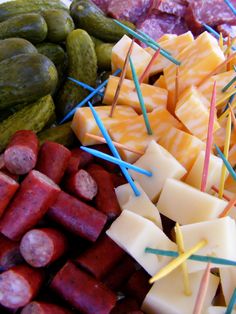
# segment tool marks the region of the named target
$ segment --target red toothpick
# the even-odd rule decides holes
[[[214,184],[211,188],[212,190],[218,194],[219,194],[219,190]],[[223,198],[228,201],[230,202],[231,200],[231,198],[225,194],[223,192]]]
[[[143,72],[139,79],[139,83],[140,85],[149,74],[151,69],[151,68],[153,65],[158,56],[159,56],[160,52],[160,47],[154,54],[151,59],[149,63]]]
[[[201,191],[205,192],[206,188],[208,174],[209,168],[210,157],[213,140],[213,136],[214,120],[215,116],[216,96],[216,80],[214,83],[211,101],[210,108],[209,120],[208,129],[207,139],[206,146],[205,155],[203,172],[202,177],[201,187]]]
[[[131,55],[134,43],[134,39],[132,39],[132,41],[130,45],[129,49],[126,56],[123,68],[121,74],[116,91],[112,104],[111,109],[109,116],[112,117],[113,114],[116,106],[117,104],[118,99],[121,88],[126,75],[127,69],[129,62],[129,56]]]
[[[208,263],[205,271],[201,280],[201,281],[197,297],[194,308],[193,313],[194,314],[201,314],[203,306],[207,291],[209,283],[210,273],[211,264],[209,263]]]

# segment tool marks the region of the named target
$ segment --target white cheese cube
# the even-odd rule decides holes
[[[184,295],[184,283],[183,276],[180,267],[165,277],[158,281],[154,283],[154,284],[145,298],[142,305],[142,309],[145,313],[152,314],[188,314],[193,313],[194,307],[200,284],[204,271],[201,271],[190,274],[189,277],[192,295],[188,296]],[[219,279],[215,275],[210,274],[209,285],[207,290],[207,294],[204,301],[203,309],[206,310],[211,304],[213,298],[215,294],[219,283]]]
[[[220,276],[222,289],[226,304],[228,304],[236,286],[236,267],[232,266],[230,266],[228,267],[220,268]]]
[[[202,174],[203,172],[204,163],[205,155],[205,151],[201,151],[192,168],[189,172],[185,180],[186,183],[198,189],[201,189]],[[212,154],[210,155],[209,170],[207,180],[206,188],[206,192],[210,191],[212,186],[214,185],[218,186],[220,183],[221,175],[221,171],[223,163],[222,159]]]
[[[152,173],[152,178],[134,171],[129,170],[134,180],[138,181],[141,186],[148,196],[152,201],[156,201],[160,193],[167,178],[172,178],[179,179],[183,177],[186,173],[186,169],[165,149],[160,145],[154,141],[151,141],[148,146],[146,150],[144,155],[139,158],[134,164],[139,167],[146,169]]]
[[[157,227],[154,223],[147,219],[130,211],[123,210],[121,214],[113,223],[106,233],[112,240],[134,258],[149,274],[153,276],[160,269],[171,261],[171,257],[158,256],[150,253],[146,253],[145,250],[146,247],[156,248],[168,250],[177,250],[176,244],[171,241],[160,228]]]
[[[203,221],[210,220],[217,218],[227,205],[227,202],[211,195],[203,192],[184,183],[174,179],[167,179],[164,186],[157,204],[157,207],[162,214],[175,221],[181,224],[190,224]]]
[[[117,199],[122,210],[129,210],[150,220],[155,223],[158,227],[162,229],[162,226],[160,214],[157,208],[156,207],[150,200],[137,181],[135,183],[141,195],[137,197],[134,193],[129,183],[120,186],[115,189]]]
[[[212,256],[236,261],[236,226],[235,222],[232,218],[228,217],[224,217],[219,219],[181,226],[180,228],[183,235],[185,250],[187,251],[201,241],[206,239],[207,243],[203,248],[198,251],[195,254]],[[200,262],[188,260],[187,263],[189,272],[193,272],[199,270],[205,269],[206,266],[204,262]],[[219,268],[226,267],[222,265],[218,265]],[[215,263],[212,267],[217,267]]]
[[[226,312],[227,307],[226,309],[226,307],[218,306],[211,306],[206,310],[205,314],[225,314]],[[236,314],[236,310],[234,310],[230,313],[232,314]]]

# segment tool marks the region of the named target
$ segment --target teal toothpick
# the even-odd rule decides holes
[[[134,82],[135,86],[138,96],[141,107],[142,112],[147,131],[148,134],[151,135],[153,134],[151,128],[148,118],[148,117],[146,109],[143,98],[142,93],[139,82],[134,65],[132,61],[131,57],[129,57],[130,67],[131,67],[132,75]]]
[[[80,148],[85,151],[97,157],[116,164],[130,169],[141,174],[143,174],[149,177],[153,176],[151,175],[153,174],[149,171],[131,164],[119,159],[104,153],[94,149],[87,147],[81,146]]]
[[[163,51],[167,53],[169,55],[171,55],[171,53],[165,49],[161,47],[159,43],[154,40],[148,35],[142,31],[138,30],[137,32],[140,34],[147,40],[151,43],[155,45]]]
[[[215,149],[216,147],[217,153],[218,153],[220,157],[223,161],[227,169],[234,180],[236,181],[236,174],[233,168],[226,158],[224,154],[221,151],[219,147],[215,144]]]
[[[233,13],[235,16],[236,14],[236,10],[230,0],[224,0],[224,1],[228,6]]]
[[[83,82],[77,80],[71,77],[68,77],[68,79],[80,86],[83,87],[83,88],[88,90],[92,92],[96,89],[87,84]],[[97,94],[103,97],[103,93],[102,92],[98,92]]]
[[[231,87],[234,82],[236,82],[236,74],[235,77],[231,79],[229,83],[228,82],[222,90],[222,92],[225,92]],[[234,70],[236,73],[236,68],[234,65]]]
[[[231,314],[233,312],[235,304],[236,304],[236,288],[235,288],[233,293],[232,295],[226,311],[225,314]]]

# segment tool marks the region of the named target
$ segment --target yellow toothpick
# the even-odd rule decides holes
[[[223,51],[224,47],[224,44],[222,32],[220,32],[219,43],[219,45],[222,51]]]
[[[192,294],[190,286],[188,271],[186,262],[183,262],[181,266],[183,274],[184,280],[184,292],[186,296],[190,296]],[[178,223],[176,223],[175,229],[176,237],[176,241],[178,249],[179,254],[183,254],[185,250],[184,249],[184,245],[183,236],[180,227]]]
[[[164,267],[155,275],[149,280],[150,285],[151,284],[160,279],[164,277],[174,270],[184,262],[193,254],[199,250],[204,246],[208,243],[207,242],[206,240],[202,240],[189,250],[184,253],[180,255],[175,259],[170,262],[169,264]]]
[[[231,118],[231,114],[228,115],[228,116],[226,128],[226,132],[224,148],[224,154],[226,158],[227,160],[228,158],[230,144],[231,132],[231,123],[232,119]],[[224,163],[222,165],[221,173],[221,177],[219,189],[219,198],[221,198],[222,200],[224,190],[226,175],[226,167]]]
[[[217,107],[219,107],[222,103],[224,107],[224,102],[230,98],[230,96],[231,96],[235,93],[235,89],[234,89],[228,92],[223,93],[223,96],[217,101],[216,106]]]

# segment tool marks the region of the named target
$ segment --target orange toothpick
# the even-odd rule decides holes
[[[212,190],[218,194],[219,194],[219,190],[214,184],[211,188]],[[224,193],[223,194],[223,198],[228,201],[231,201],[231,198]]]
[[[144,79],[149,76],[150,71],[155,61],[159,55],[160,53],[160,48],[156,51],[155,52],[151,59],[149,63],[141,75],[139,79],[139,84],[143,83]]]
[[[206,188],[208,174],[209,168],[210,156],[212,147],[213,139],[213,131],[215,114],[216,98],[216,82],[214,82],[213,90],[212,95],[210,107],[209,121],[208,126],[208,132],[207,136],[206,147],[204,163],[202,178],[201,185],[201,191],[205,192]]]
[[[118,99],[121,88],[126,75],[127,70],[129,62],[129,56],[131,55],[134,43],[134,38],[131,43],[125,59],[124,65],[122,70],[120,78],[118,84],[112,104],[111,109],[109,116],[112,117],[116,106],[117,104]]]
[[[228,214],[233,207],[234,205],[235,207],[236,201],[236,197],[235,197],[231,199],[223,211],[219,216],[219,218],[222,218],[228,215]]]
[[[179,94],[179,68],[177,65],[176,69],[175,84],[175,103],[176,105],[178,100]]]
[[[227,49],[228,47],[227,51],[228,49],[227,58],[229,58],[231,52],[231,48],[232,42],[230,35],[229,34],[227,41]],[[231,69],[231,62],[227,63],[227,71],[230,71]]]
[[[207,291],[209,283],[210,273],[211,264],[209,263],[208,263],[205,271],[202,278],[199,289],[193,312],[193,314],[201,314],[202,312],[203,306]]]
[[[115,147],[126,150],[130,152],[134,153],[141,156],[144,154],[144,151],[139,151],[127,146],[114,141],[111,142],[113,143]],[[88,133],[86,133],[86,136],[98,141],[99,141],[103,143],[107,143],[105,139],[103,137]]]

